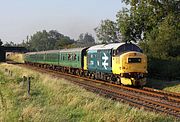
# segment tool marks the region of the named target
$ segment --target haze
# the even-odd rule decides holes
[[[27,35],[31,35],[37,32],[45,29],[46,31],[53,30],[57,30],[61,33],[75,39],[77,39],[80,33],[84,33],[87,32],[92,34],[95,36],[94,28],[100,24],[101,20],[108,19],[114,20],[117,12],[125,5],[121,3],[121,0],[0,0],[0,37],[4,43],[12,41],[16,43],[21,43],[23,39],[25,40]]]

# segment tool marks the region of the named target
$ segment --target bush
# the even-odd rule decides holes
[[[176,59],[161,59],[150,57],[148,59],[148,67],[149,77],[161,78],[162,79],[171,80],[178,79],[178,78],[180,75],[180,60]]]

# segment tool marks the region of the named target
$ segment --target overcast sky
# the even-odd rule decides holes
[[[108,19],[115,20],[116,13],[124,7],[126,6],[120,2],[122,0],[0,0],[0,37],[4,43],[12,41],[16,43],[20,43],[24,38],[25,40],[27,35],[31,35],[37,32],[45,29],[46,31],[53,30],[57,30],[61,33],[75,39],[77,39],[80,33],[84,33],[87,32],[92,34],[95,36],[94,28],[100,24],[101,20]]]

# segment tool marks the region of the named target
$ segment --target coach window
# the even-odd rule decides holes
[[[93,54],[90,54],[90,58],[93,58]]]
[[[46,54],[45,52],[43,59],[44,58],[45,61],[46,59]]]
[[[79,55],[78,57],[78,62],[79,60]]]
[[[76,54],[74,54],[74,60],[76,60]]]
[[[96,54],[94,54],[94,58],[96,58]]]
[[[68,60],[68,54],[66,52],[65,56],[65,60]]]
[[[71,56],[72,55],[68,54],[68,60],[70,60]]]

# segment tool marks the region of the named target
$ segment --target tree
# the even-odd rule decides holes
[[[97,36],[100,41],[102,41],[102,43],[106,43],[115,42],[118,40],[118,30],[117,25],[116,23],[112,21],[107,19],[108,20],[101,21],[101,23],[99,27],[95,28],[95,31]]]
[[[122,1],[131,6],[129,11],[122,14],[122,11],[120,11],[117,15],[117,21],[120,29],[126,31],[121,31],[123,35],[127,40],[131,39],[135,41],[142,41],[146,40],[147,34],[151,33],[151,32],[154,28],[155,27],[159,26],[164,19],[165,18],[170,14],[174,14],[173,16],[175,17],[173,21],[175,25],[176,24],[179,23],[179,10],[180,2],[177,1],[179,0],[124,0]],[[124,16],[125,14],[125,18]]]
[[[56,43],[55,46],[56,44],[55,49],[68,48],[69,46],[70,45],[74,43],[74,40],[71,40],[68,36],[64,36],[60,38],[59,38]]]
[[[84,34],[82,32],[79,36],[79,39],[76,41],[79,43],[83,43],[84,41]]]
[[[136,40],[141,38],[141,34],[138,34],[139,31],[136,30],[136,32],[134,28],[135,28],[135,25],[133,25],[134,23],[131,19],[129,12],[129,10],[125,8],[123,8],[123,10],[118,12],[116,16],[117,18],[117,27],[119,31],[120,34],[121,32],[122,40],[123,41],[125,42],[128,41],[130,42],[131,41],[137,42],[138,41]]]
[[[177,26],[173,24],[173,20],[176,19],[170,13],[168,16],[164,18],[164,19],[160,24],[159,26],[154,28],[147,36],[147,44],[149,49],[148,53],[152,55],[154,57],[161,58],[163,59],[169,57],[175,57],[180,56],[180,39],[179,41],[180,35],[180,29],[178,32]]]
[[[84,38],[84,42],[90,44],[95,44],[95,40],[93,36],[91,34],[85,33]]]
[[[18,46],[13,42],[12,41],[8,43],[7,41],[4,45],[6,47],[11,47]]]
[[[0,40],[0,45],[1,47],[3,43],[1,39]]]
[[[79,39],[77,41],[77,45],[82,47],[87,46],[91,46],[95,44],[95,40],[93,36],[91,34],[85,33],[86,34],[81,33],[79,36]]]
[[[47,30],[43,30],[41,33],[40,31],[35,34],[34,35],[30,37],[29,43],[31,50],[36,51],[40,51],[52,49],[52,46],[50,45],[54,45],[53,44],[49,42],[48,37],[48,32],[45,31]]]
[[[74,43],[74,40],[71,40],[69,37],[65,36],[57,31],[56,30],[52,30],[48,32],[45,30],[41,31],[43,32],[39,31],[37,32],[31,36],[29,40],[26,41],[28,42],[22,43],[22,45],[26,45],[27,48],[31,51],[37,51],[50,50],[64,48],[73,43]]]
[[[50,30],[49,33],[49,38],[56,40],[57,40],[64,37],[64,35],[60,33],[56,30]]]

